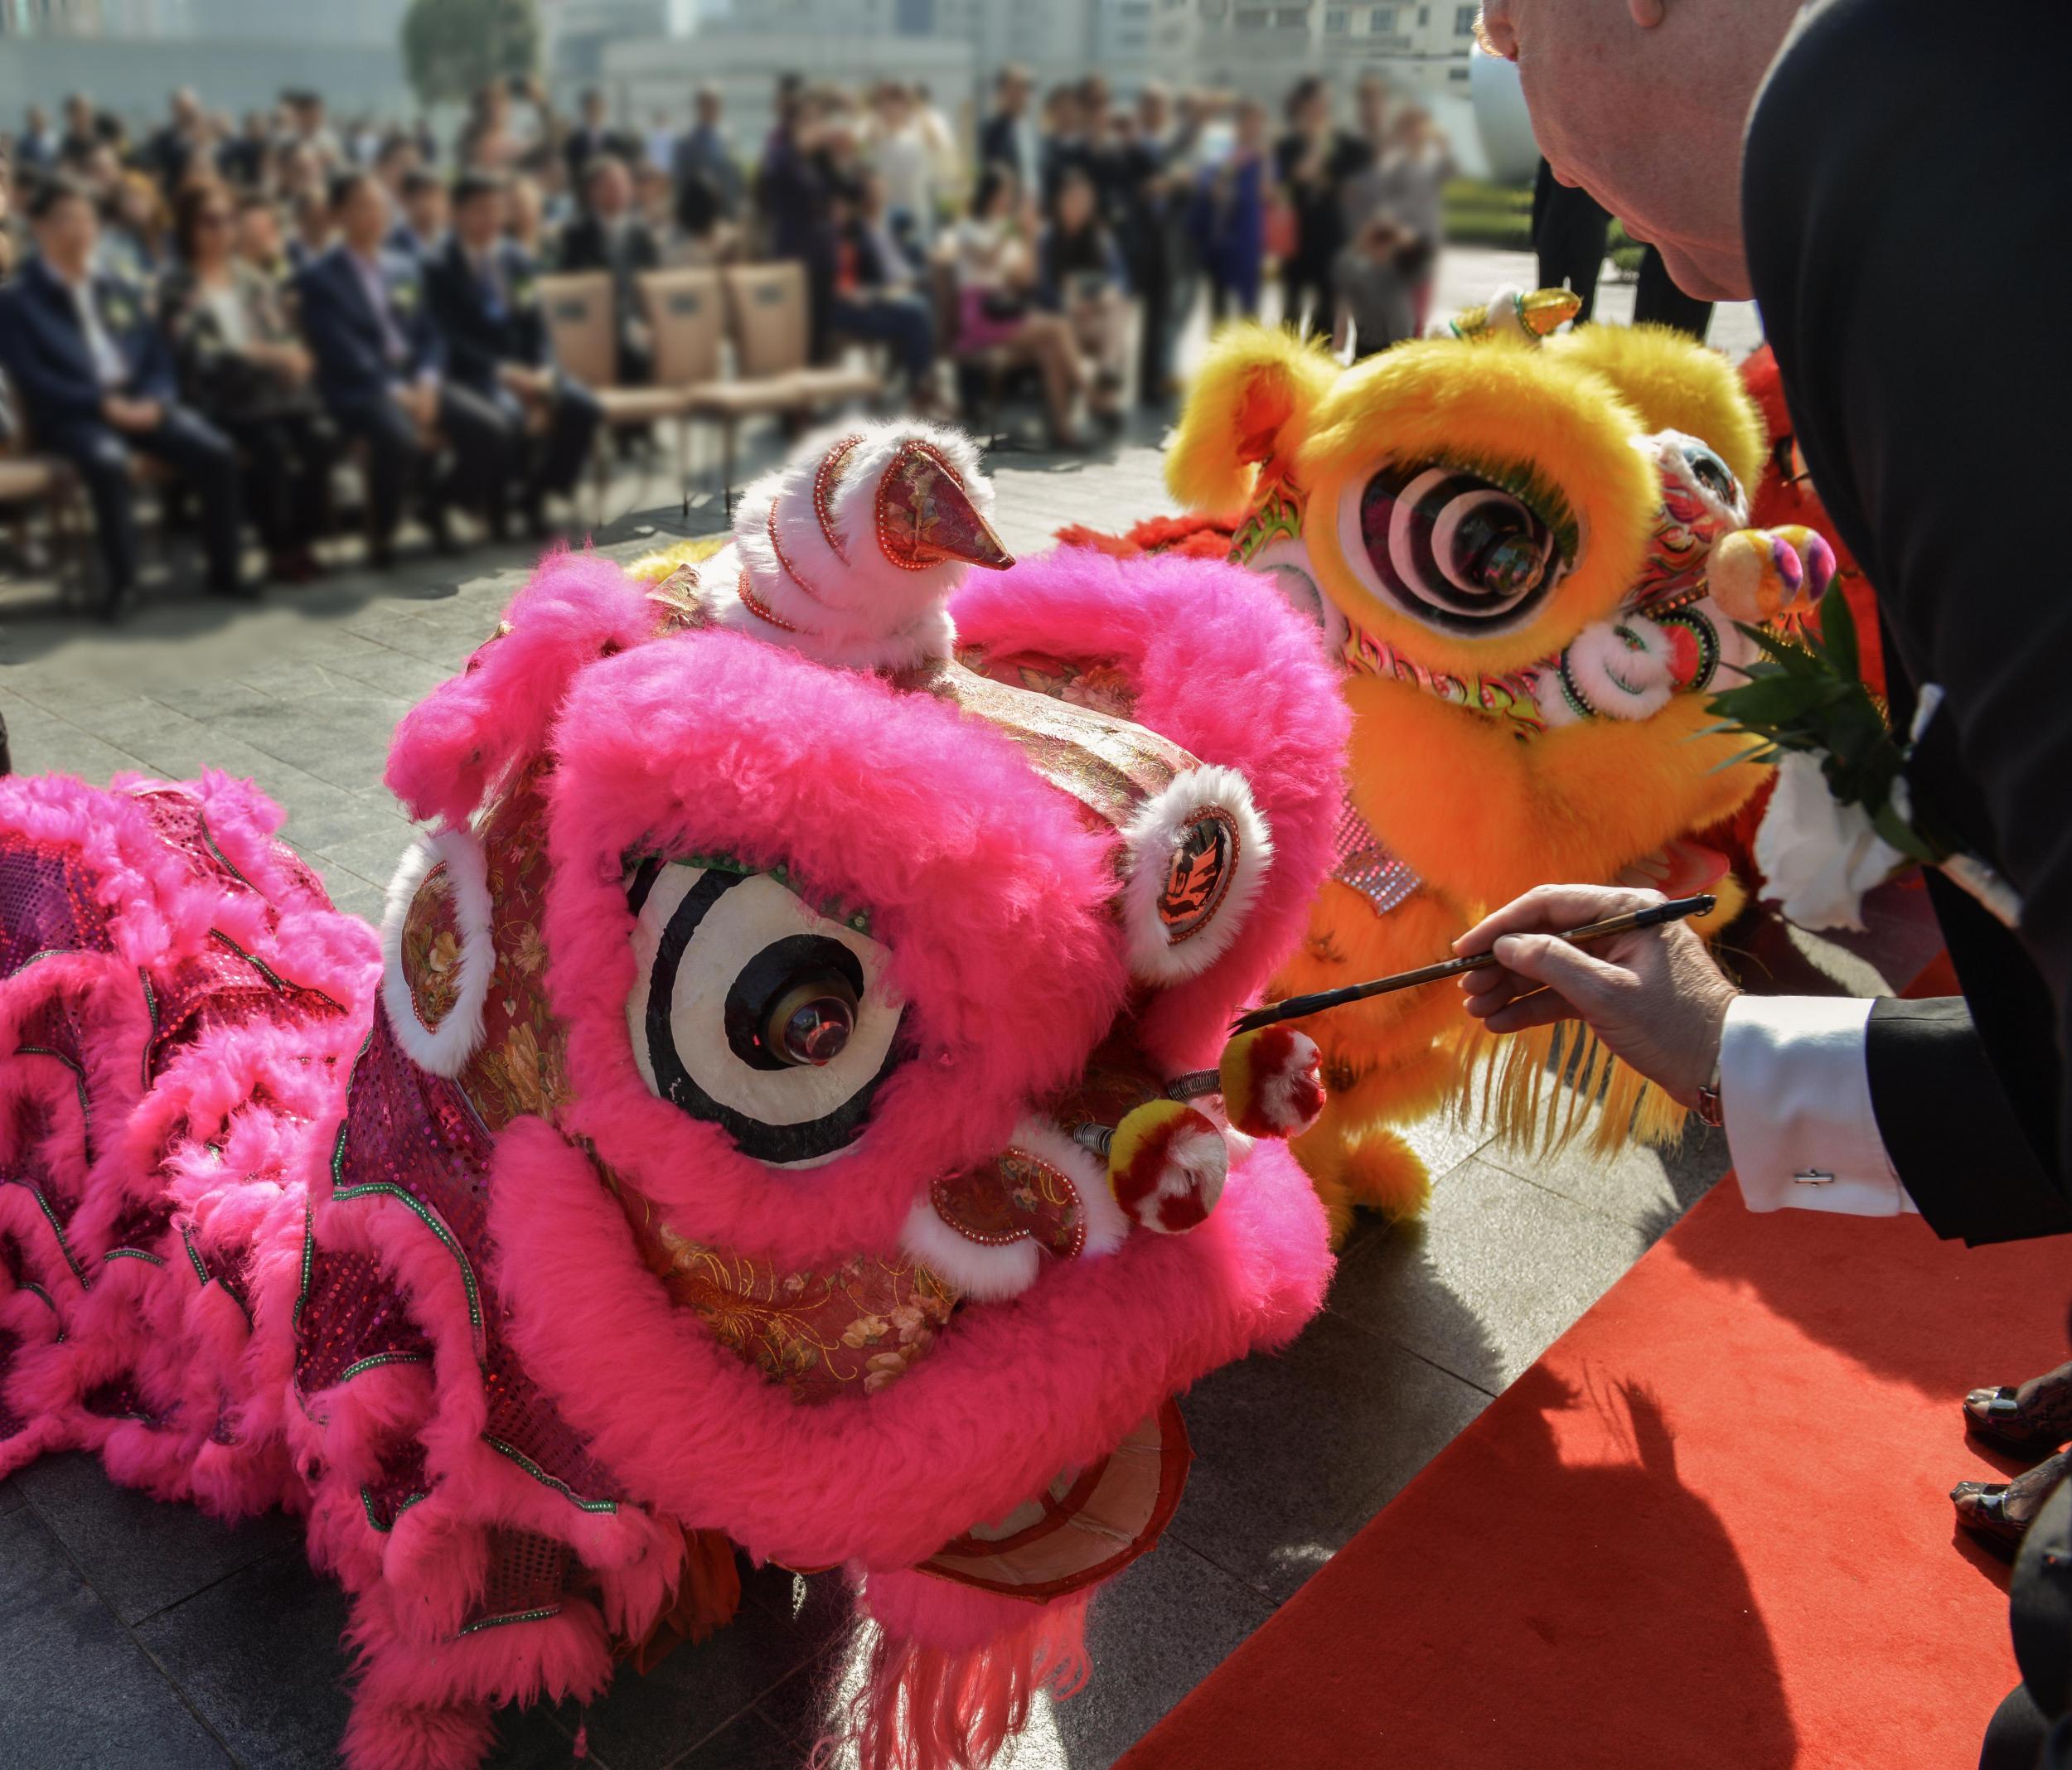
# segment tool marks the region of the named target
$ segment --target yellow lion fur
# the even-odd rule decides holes
[[[1701,438],[1712,447],[1751,496],[1765,467],[1769,439],[1760,412],[1748,398],[1738,373],[1722,354],[1694,347],[1687,336],[1669,327],[1644,324],[1634,326],[1586,326],[1549,340],[1545,348],[1551,356],[1594,371],[1610,381],[1640,416],[1646,431],[1673,429]]]
[[[1665,331],[1589,327],[1551,347],[1431,341],[1399,346],[1348,370],[1286,334],[1247,325],[1224,333],[1213,350],[1169,451],[1168,484],[1188,506],[1224,515],[1276,491],[1303,506],[1305,545],[1319,588],[1353,622],[1433,669],[1489,675],[1539,661],[1615,609],[1637,576],[1660,491],[1633,438],[1665,428],[1700,437],[1750,485],[1764,452],[1761,422],[1723,360]],[[1355,717],[1348,781],[1353,801],[1381,839],[1424,883],[1386,915],[1345,884],[1328,881],[1314,903],[1305,944],[1275,983],[1276,996],[1305,994],[1434,962],[1479,915],[1537,884],[1560,879],[1607,879],[1664,845],[1734,813],[1764,777],[1751,767],[1717,767],[1743,746],[1714,733],[1702,695],[1679,696],[1651,720],[1584,720],[1521,742],[1515,728],[1385,677],[1348,675],[1343,688]],[[1450,1102],[1508,1139],[1545,1152],[1585,1131],[1591,1148],[1674,1139],[1684,1114],[1573,1028],[1492,1040],[1462,1013],[1458,990],[1445,986],[1377,998],[1304,1023],[1322,1048],[1330,1099],[1323,1119],[1295,1145],[1340,1236],[1361,1204],[1401,1218],[1422,1208],[1431,1178],[1416,1153],[1392,1128]],[[1343,551],[1338,519],[1377,467],[1391,458],[1445,458],[1528,470],[1565,497],[1578,523],[1579,556],[1556,592],[1523,628],[1494,637],[1440,633],[1371,593]],[[1740,906],[1740,890],[1727,881],[1716,923]]]

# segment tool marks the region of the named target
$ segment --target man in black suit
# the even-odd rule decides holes
[[[1030,109],[1034,91],[1033,77],[1026,68],[1011,65],[1001,68],[995,80],[995,109],[980,128],[978,143],[979,165],[1000,164],[1014,172],[1020,182],[1024,196],[1039,201],[1044,194],[1045,144]]]
[[[1595,295],[1608,247],[1610,215],[1585,189],[1557,181],[1550,162],[1542,158],[1537,172],[1531,219],[1531,244],[1537,259],[1537,278],[1539,288],[1569,289],[1581,298],[1581,305],[1574,322],[1579,326],[1593,319]]]
[[[1542,149],[1660,249],[1668,273],[1696,299],[1758,298],[1803,455],[1831,516],[1878,593],[1895,730],[1920,728],[1905,771],[1911,802],[1999,875],[2020,902],[2011,928],[1938,871],[1927,882],[1963,996],[1937,1001],[1852,1003],[1739,997],[1686,928],[1578,950],[1551,937],[1632,897],[1581,886],[1521,898],[1463,938],[1464,950],[1496,947],[1502,965],[1474,974],[1470,1009],[1500,1032],[1575,1015],[1674,1096],[1723,1120],[1744,1191],[1758,1208],[1809,1203],[1869,1215],[1917,1210],[1939,1234],[1978,1244],[2072,1229],[2072,719],[2061,682],[2072,651],[2072,610],[2022,514],[2065,506],[2058,392],[2072,384],[2072,338],[2061,326],[1992,325],[2013,290],[2058,288],[2072,275],[2072,229],[2036,220],[2066,210],[2060,76],[2054,57],[2031,52],[2060,22],[2045,0],[2013,0],[1962,30],[1934,0],[1491,0],[1484,22],[1497,51],[1516,57]],[[2068,1698],[2064,1633],[2032,1661],[2017,1611],[2017,1657],[2056,1670],[2002,1705],[1982,1764],[2034,1767]],[[1920,312],[1972,317],[1961,346],[1919,331]],[[2016,1484],[2001,1497],[2007,1523],[2026,1524],[2045,1495]]]
[[[603,156],[629,157],[632,144],[623,134],[608,126],[605,94],[598,88],[585,89],[579,100],[580,122],[567,133],[562,145],[571,186],[580,190],[586,168]]]
[[[403,256],[383,251],[390,211],[383,188],[370,171],[342,174],[332,187],[332,206],[340,238],[294,278],[306,341],[316,362],[318,389],[340,432],[367,445],[372,563],[386,566],[406,496],[414,488],[423,497],[425,521],[442,552],[453,546],[447,512],[453,503],[482,512],[493,534],[504,528],[515,441],[512,425],[496,405],[448,376],[446,347],[432,319],[417,266]],[[442,476],[433,472],[442,441],[451,456],[452,467]]]
[[[62,174],[41,183],[29,201],[38,253],[0,295],[0,359],[19,394],[37,447],[63,455],[76,467],[91,501],[106,579],[105,612],[112,619],[125,612],[133,600],[138,558],[130,459],[133,450],[161,460],[174,469],[197,495],[211,588],[229,596],[250,593],[240,567],[240,479],[235,450],[223,434],[177,402],[173,359],[140,291],[90,268],[99,230],[94,202],[85,189]]]
[[[661,253],[650,230],[632,210],[633,185],[625,162],[608,152],[585,165],[581,182],[582,210],[563,229],[557,268],[564,273],[604,269],[612,276],[617,345],[618,379],[622,384],[642,384],[652,377],[652,343],[637,284],[638,273],[661,267]]]
[[[570,495],[587,460],[603,411],[593,394],[557,368],[537,292],[537,268],[522,248],[502,236],[506,197],[505,181],[494,175],[471,172],[455,182],[452,206],[453,226],[443,249],[427,268],[427,284],[433,315],[447,341],[451,375],[501,410],[530,461],[520,494],[528,530],[536,539],[545,534],[544,496]]]

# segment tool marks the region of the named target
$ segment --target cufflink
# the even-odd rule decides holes
[[[1835,1178],[1834,1174],[1818,1170],[1809,1170],[1796,1173],[1794,1177],[1794,1183],[1817,1186],[1823,1186],[1833,1183]]]

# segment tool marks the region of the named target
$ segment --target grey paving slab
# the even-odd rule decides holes
[[[1479,1413],[1489,1398],[1482,1388],[1331,1313],[1314,1319],[1288,1350],[1224,1367],[1196,1386],[1181,1401],[1195,1456],[1184,1502],[1168,1533],[1270,1601],[1288,1597]],[[1470,1318],[1456,1324],[1455,1335],[1464,1343],[1474,1326]]]
[[[764,1697],[821,1659],[848,1619],[838,1578],[802,1582],[805,1590],[796,1613],[790,1605],[792,1576],[767,1569],[744,1577],[744,1603],[733,1622],[705,1642],[679,1647],[643,1676],[621,1672],[603,1700],[587,1711],[588,1738],[613,1770],[662,1770],[750,1714]]]
[[[339,1587],[312,1573],[296,1547],[261,1559],[138,1627],[137,1637],[241,1764],[268,1770],[336,1770],[338,1744],[348,1714],[347,1661],[340,1638],[346,1619],[346,1599]]]
[[[1578,1142],[1547,1158],[1499,1142],[1491,1142],[1479,1152],[1484,1162],[1639,1229],[1650,1245],[1726,1173],[1731,1163],[1724,1134],[1692,1120],[1679,1144],[1657,1149],[1633,1144],[1609,1155],[1596,1155]]]
[[[226,1770],[234,1762],[94,1593],[34,1509],[24,1506],[0,1519],[0,1763],[64,1770]]]
[[[714,1737],[676,1761],[670,1770],[801,1770],[810,1748],[784,1733],[758,1710],[752,1710]]]
[[[1110,1764],[1156,1723],[1271,1613],[1266,1599],[1176,1542],[1138,1561],[1118,1577],[1090,1612],[1087,1637],[1094,1673],[1083,1691],[1063,1702],[1041,1701],[1025,1739],[1005,1758],[1004,1770],[1048,1770],[1052,1765],[1083,1770]]]
[[[1477,1386],[1494,1392],[1511,1382],[1639,1258],[1649,1240],[1643,1230],[1518,1178],[1476,1157],[1441,1178],[1426,1221],[1395,1228],[1358,1249],[1343,1263],[1329,1301],[1332,1313],[1397,1343]]]
[[[45,1457],[17,1475],[23,1492],[108,1606],[127,1624],[133,1624],[300,1539],[296,1525],[278,1511],[228,1526],[191,1506],[162,1503],[110,1480],[95,1460],[81,1452]]]

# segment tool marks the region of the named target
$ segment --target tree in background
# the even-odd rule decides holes
[[[402,48],[408,75],[422,104],[467,99],[487,81],[511,75],[530,76],[536,70],[540,41],[536,0],[413,0],[402,24]]]

